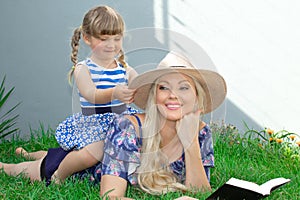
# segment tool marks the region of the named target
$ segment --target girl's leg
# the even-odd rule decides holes
[[[17,176],[22,173],[24,174],[24,176],[29,178],[33,181],[37,180],[39,181],[41,180],[40,173],[40,168],[42,160],[43,159],[39,159],[39,160],[23,162],[15,164],[1,163],[0,161],[0,169],[2,168],[5,173],[11,176]]]
[[[41,150],[43,151],[30,152],[28,153],[24,148],[20,147],[18,147],[15,151],[16,154],[21,156],[27,159],[31,159],[36,160],[40,159],[46,156],[47,152],[48,151],[45,151]]]
[[[63,160],[56,171],[53,176],[54,181],[57,182],[64,180],[69,176],[75,173],[91,167],[101,161],[103,156],[103,151],[104,143],[103,141],[99,141],[88,145],[82,149],[75,151],[70,152]]]

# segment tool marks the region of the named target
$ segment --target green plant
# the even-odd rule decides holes
[[[3,115],[2,112],[0,114],[0,139],[19,130],[19,128],[16,128],[14,127],[16,123],[17,119],[19,115],[18,114],[16,115],[10,116],[20,103],[18,103],[7,111],[4,111]],[[12,88],[5,94],[5,87],[4,83],[5,83],[6,76],[4,76],[1,83],[0,88],[0,111],[3,111],[2,110],[4,105],[8,100],[14,90],[14,87]]]
[[[273,178],[281,177],[290,178],[291,182],[271,193],[269,197],[265,198],[266,200],[281,199],[300,199],[300,178],[299,174],[300,168],[300,161],[287,157],[281,157],[281,152],[273,150],[274,145],[265,145],[263,149],[260,145],[262,141],[254,139],[243,138],[244,132],[240,132],[232,125],[222,125],[221,127],[216,125],[211,125],[213,132],[214,140],[215,162],[215,167],[211,169],[211,184],[213,192],[228,180],[233,177],[261,184]],[[0,199],[67,199],[99,199],[99,184],[94,185],[90,183],[88,179],[69,178],[62,184],[52,184],[46,187],[44,182],[30,182],[30,180],[21,176],[16,177],[8,176],[0,170],[0,182],[2,187],[0,190]],[[24,139],[18,137],[18,134],[10,140],[0,143],[0,162],[15,163],[25,161],[26,159],[15,154],[15,149],[21,146],[30,151],[45,150],[51,147],[55,147],[58,145],[55,138],[53,129],[47,128],[42,124],[37,130],[31,130],[31,137]],[[156,196],[147,194],[134,186],[129,186],[127,192],[128,198],[138,199],[161,200],[161,199],[172,200],[184,195],[190,196],[200,200],[204,200],[209,196],[211,192],[205,193],[186,193],[174,192]]]
[[[282,156],[287,157],[298,160],[300,161],[300,138],[298,134],[290,132],[286,130],[281,130],[276,132],[273,130],[269,128],[265,128],[264,130],[259,131],[247,128],[249,129],[245,132],[245,135],[248,135],[248,139],[252,139],[256,137],[258,137],[256,139],[261,143],[259,143],[261,147],[270,146],[274,150],[280,152]]]

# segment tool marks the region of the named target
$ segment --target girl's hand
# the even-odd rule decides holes
[[[133,98],[135,91],[134,89],[128,89],[128,86],[126,85],[116,85],[116,86],[113,93],[113,99],[117,99],[123,102],[129,104],[127,103],[131,103],[133,102]]]
[[[176,127],[178,136],[182,144],[184,149],[186,149],[191,146],[192,143],[198,140],[199,125],[200,123],[199,119],[201,111],[200,110],[196,110],[198,111],[187,114],[181,119],[177,121],[177,123]]]

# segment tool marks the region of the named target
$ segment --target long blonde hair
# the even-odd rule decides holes
[[[143,126],[143,140],[141,158],[141,164],[138,170],[138,182],[141,189],[151,194],[158,195],[173,191],[187,191],[187,187],[182,183],[178,181],[175,175],[171,170],[169,166],[168,160],[163,154],[160,149],[161,139],[160,130],[162,121],[162,117],[158,110],[155,102],[156,96],[156,88],[157,82],[153,84],[150,90],[146,108],[145,109],[146,117]],[[194,81],[196,89],[196,94],[198,98],[198,109],[203,109],[204,102],[205,96],[204,92],[200,84],[192,77]]]
[[[73,66],[69,73],[68,78],[69,76],[69,82],[71,82],[75,67],[78,62],[78,53],[80,40],[82,33],[90,37],[100,38],[101,35],[115,35],[119,34],[123,35],[125,30],[125,24],[123,19],[119,13],[112,8],[108,6],[99,6],[94,8],[93,8],[86,13],[83,20],[82,25],[74,30],[71,42],[72,51],[71,55],[71,59]],[[123,50],[120,50],[118,57],[118,61],[126,68],[127,67]]]

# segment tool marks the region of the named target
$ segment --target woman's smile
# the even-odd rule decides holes
[[[182,118],[186,114],[194,111],[195,105],[197,101],[195,86],[193,81],[190,77],[183,74],[177,73],[171,73],[160,77],[157,85],[156,92],[156,103],[161,113],[166,119],[171,120],[178,120]]]
[[[169,103],[165,104],[168,109],[171,110],[177,110],[181,108],[181,104],[177,103]]]

